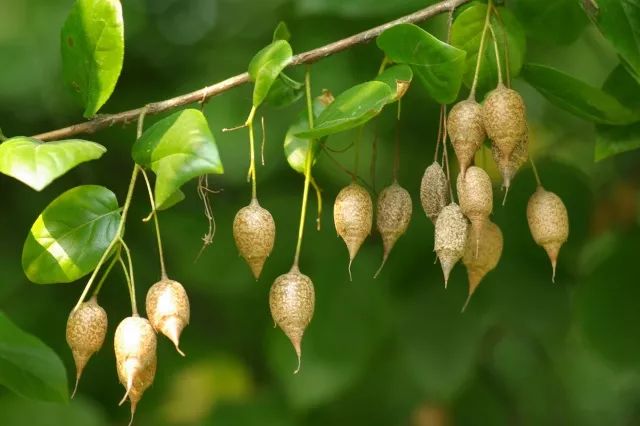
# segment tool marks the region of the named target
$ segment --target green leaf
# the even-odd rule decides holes
[[[61,48],[64,78],[74,94],[84,107],[84,116],[88,118],[94,115],[110,97],[113,92],[122,69],[124,54],[124,30],[121,4],[119,0],[77,0],[63,27],[61,35]]]
[[[68,190],[50,203],[38,217],[32,226],[23,248],[22,257],[22,265],[26,275],[32,282],[39,284],[68,283],[77,280],[95,269],[99,260],[115,236],[121,219],[119,206],[115,194],[105,187],[92,185],[85,185]]]
[[[539,0],[519,0],[509,4],[509,9],[518,19],[524,28],[527,36],[535,40],[551,44],[569,44],[576,40],[584,29],[588,22],[577,0],[557,0],[540,2]]]
[[[313,148],[312,159],[314,165],[321,147],[318,140],[314,139],[306,139],[295,136],[299,133],[308,130],[308,115],[306,111],[301,111],[296,120],[288,129],[284,141],[284,150],[287,161],[291,168],[299,173],[304,173],[309,144],[311,143]],[[327,107],[327,97],[321,96],[314,99],[313,105],[314,117],[318,117]]]
[[[257,53],[251,61],[249,65],[248,70],[251,80],[255,82],[253,96],[253,106],[257,108],[266,98],[272,86],[282,71],[290,62],[293,54],[291,47],[286,40],[276,40]]]
[[[280,40],[289,41],[291,38],[291,33],[285,21],[280,21],[276,27],[273,34],[273,40],[274,42]]]
[[[413,70],[428,92],[438,103],[446,104],[454,101],[457,97],[462,81],[466,53],[461,50],[439,40],[435,37],[414,24],[400,24],[385,31],[378,37],[377,42],[378,47],[383,50],[388,58],[393,62],[411,65]]]
[[[132,149],[132,156],[135,162],[154,171],[157,177],[155,185],[155,200],[157,209],[165,209],[176,203],[176,193],[184,183],[195,177],[210,173],[222,174],[223,170],[215,140],[210,130],[205,117],[198,109],[186,109],[175,113],[159,121],[144,132],[140,139],[135,142]]]
[[[451,32],[451,44],[467,52],[465,70],[464,82],[467,87],[471,87],[476,66],[482,33],[484,26],[488,5],[476,2],[461,12],[454,21]],[[502,18],[502,23],[495,16],[491,16],[491,24],[495,32],[502,65],[503,77],[506,77],[504,64],[506,56],[505,46],[508,41],[509,68],[511,77],[519,75],[523,62],[526,49],[526,40],[523,28],[517,19],[507,9],[500,7],[499,11]],[[495,87],[498,79],[495,52],[490,31],[485,38],[485,48],[481,63],[477,89],[479,93],[484,93]]]
[[[625,126],[597,125],[596,130],[597,132],[595,150],[595,160],[598,161],[620,153],[626,152],[640,148],[640,122]],[[628,108],[640,109],[640,85],[629,73],[625,66],[620,65],[610,74],[603,86],[603,90],[613,95]]]
[[[266,103],[277,108],[282,108],[290,105],[301,99],[304,94],[304,84],[292,79],[282,72],[271,87],[265,100]]]
[[[106,150],[103,146],[93,142],[82,140],[66,140],[44,143],[29,137],[14,137],[0,144],[0,172],[19,180],[37,191],[44,189],[53,181],[81,163],[100,158]]]
[[[388,84],[377,81],[370,81],[355,86],[341,93],[319,116],[314,129],[301,132],[295,135],[301,138],[315,139],[347,130],[362,125],[377,115],[393,96],[392,92]]]
[[[376,80],[388,84],[393,93],[390,102],[394,102],[400,99],[405,94],[408,89],[413,77],[413,73],[411,67],[403,64],[395,65],[388,68],[381,74],[376,77]]]
[[[4,313],[0,311],[0,383],[15,393],[26,398],[55,402],[66,402],[68,398],[68,387],[66,372],[63,364],[55,352],[34,336],[25,332],[13,323]]]
[[[588,1],[583,2],[583,6],[587,14],[634,72],[635,76],[640,75],[640,4],[635,0],[598,0],[595,3],[598,7],[585,7],[588,5],[594,6]]]
[[[522,77],[553,104],[587,120],[600,124],[609,124],[618,125],[629,124],[640,120],[640,111],[630,109],[621,104],[616,98],[601,90],[587,84],[553,68],[542,65],[532,64],[527,64],[523,69]]]

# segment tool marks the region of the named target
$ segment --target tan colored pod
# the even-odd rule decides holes
[[[120,404],[122,404],[129,396],[134,387],[134,383],[142,378],[146,369],[156,361],[156,354],[157,342],[156,335],[152,326],[148,320],[137,315],[134,315],[121,321],[116,330],[114,338],[114,345],[118,374],[121,382],[126,389],[126,392]]]
[[[259,278],[265,262],[274,247],[276,230],[274,220],[269,211],[261,207],[256,198],[253,198],[249,205],[239,210],[234,219],[233,226],[233,234],[236,245],[241,255],[249,265],[256,280]]]
[[[145,368],[135,377],[129,394],[130,408],[131,415],[129,425],[130,426],[132,425],[137,406],[144,393],[153,383],[155,377],[157,366],[157,357],[154,353],[153,357],[149,362]],[[118,365],[117,371],[120,382],[124,384],[126,381],[125,371]]]
[[[108,320],[106,312],[97,302],[97,298],[94,296],[88,301],[83,303],[76,309],[71,312],[68,318],[66,329],[66,340],[72,352],[76,368],[76,381],[72,397],[75,395],[83,371],[86,365],[93,354],[101,349],[104,342],[107,330]]]
[[[181,333],[185,326],[189,324],[190,316],[190,303],[186,292],[184,288],[179,282],[166,278],[152,285],[147,292],[146,301],[146,310],[149,321],[155,330],[167,336],[174,344],[178,352],[184,357],[184,354],[179,347],[179,341]]]
[[[552,192],[545,190],[542,186],[538,186],[538,188],[530,198],[528,202],[527,211],[527,217],[530,230],[535,242],[546,250],[552,265],[552,281],[555,281],[555,275],[558,255],[561,247],[567,240],[569,235],[569,223],[568,214],[565,206],[559,196]]]
[[[310,278],[299,271],[298,267],[294,266],[289,272],[276,278],[270,290],[269,301],[271,314],[275,324],[279,326],[292,343],[298,359],[298,366],[294,373],[299,371],[301,363],[301,342],[306,328],[313,317],[315,304],[315,293],[313,283]]]
[[[487,135],[504,158],[509,158],[517,145],[527,132],[526,108],[523,99],[517,91],[508,88],[501,84],[487,95],[482,108],[482,112],[484,127]]]
[[[495,268],[499,262],[503,249],[503,235],[499,227],[494,223],[490,221],[486,221],[480,231],[479,238],[479,246],[477,241],[470,233],[467,239],[463,261],[467,271],[469,286],[469,290],[468,297],[462,309],[463,313],[464,312],[472,296],[479,284],[486,274]]]
[[[409,192],[394,181],[393,184],[383,189],[380,193],[377,202],[377,209],[376,220],[377,228],[381,235],[384,249],[382,262],[377,272],[375,273],[374,278],[378,276],[384,265],[387,259],[389,254],[399,237],[406,232],[410,222],[412,213],[412,201]]]
[[[334,205],[334,223],[338,234],[344,241],[347,247],[349,254],[349,274],[351,279],[351,264],[362,244],[370,233],[372,228],[373,214],[372,201],[367,189],[353,182],[338,192]]]
[[[439,163],[435,162],[426,168],[421,182],[420,195],[421,203],[427,217],[435,224],[437,218],[441,211],[450,201],[450,194],[448,182],[444,171]]]
[[[446,288],[451,270],[462,257],[465,249],[468,231],[468,222],[457,203],[452,203],[443,208],[437,219],[435,227],[435,241],[434,248],[440,261],[444,276],[445,284]]]
[[[468,99],[455,104],[449,113],[447,121],[447,129],[459,163],[461,172],[464,175],[467,169],[472,162],[477,151],[485,140],[486,136],[482,116],[482,106],[472,99]]]
[[[497,150],[495,146],[492,146],[492,156],[501,174],[503,180],[502,187],[508,192],[512,181],[518,171],[529,159],[529,139],[527,133],[516,146],[509,157],[505,157]],[[505,200],[507,194],[505,192]]]
[[[459,174],[457,180],[457,188],[460,208],[465,216],[471,221],[472,227],[472,233],[478,241],[480,231],[492,212],[493,206],[493,195],[491,177],[481,168],[476,166],[472,166],[467,169],[466,175]]]

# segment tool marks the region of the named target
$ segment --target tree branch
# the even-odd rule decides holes
[[[43,141],[60,139],[75,135],[92,133],[115,124],[135,122],[138,118],[143,108],[147,108],[146,115],[156,114],[196,102],[203,102],[213,97],[250,81],[248,72],[240,74],[201,89],[169,99],[148,104],[143,107],[118,113],[101,115],[88,121],[33,136],[35,138]],[[444,12],[454,9],[471,0],[445,0],[395,20],[357,34],[332,43],[294,56],[289,66],[294,66],[302,64],[309,64],[357,45],[369,42],[387,29],[396,25],[406,23],[417,23]]]

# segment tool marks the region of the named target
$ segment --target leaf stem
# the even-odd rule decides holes
[[[161,279],[168,279],[166,269],[162,242],[160,229],[158,215],[149,179],[145,170],[141,168],[142,175],[144,179],[149,197],[150,203],[152,210],[151,215],[153,216],[157,241],[159,257],[161,272]]]
[[[313,177],[314,176],[310,176],[310,182],[314,189],[316,194],[317,202],[317,230],[320,231],[321,227],[322,205],[322,193],[321,195],[322,190],[321,189]]]
[[[103,284],[106,280],[115,264],[120,256],[120,252],[119,249],[118,249],[112,258],[111,262],[107,267],[100,280],[96,286],[92,294],[92,297],[97,297],[101,289]]]
[[[491,34],[493,42],[495,52],[498,77],[498,84],[499,86],[503,85],[502,69],[500,56],[497,39],[494,29],[492,25],[489,25],[489,27]]]
[[[537,185],[537,186],[541,187],[542,185],[537,168],[533,160],[530,155],[529,159],[532,167],[532,168]]]
[[[124,250],[127,258],[129,273],[129,293],[130,295],[132,312],[133,316],[139,315],[138,314],[136,299],[135,280],[133,268],[133,263],[131,253],[128,246],[122,238],[120,238],[120,243]]]
[[[492,11],[498,19],[503,31],[503,45],[505,60],[505,74],[507,86],[509,88],[511,88],[510,63],[509,56],[509,40],[506,32],[506,28],[499,10],[495,5],[492,7]]]
[[[476,94],[477,85],[480,71],[481,63],[484,52],[486,35],[490,24],[490,19],[492,7],[492,0],[488,0],[487,11],[484,26],[482,31],[475,71],[472,85],[468,99],[475,100]]]
[[[247,126],[249,131],[250,153],[250,165],[248,175],[248,179],[252,180],[251,181],[252,187],[252,199],[257,199],[256,177],[255,152],[255,147],[254,132],[253,123],[256,110],[256,106],[253,106],[247,119],[244,126]]]

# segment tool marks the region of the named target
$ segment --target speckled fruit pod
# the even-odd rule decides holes
[[[495,146],[492,146],[492,155],[494,160],[497,165],[503,180],[502,187],[508,189],[510,186],[513,179],[519,170],[527,161],[529,157],[529,151],[528,153],[529,145],[528,134],[526,134],[518,143],[509,157],[505,157],[497,150]]]
[[[360,247],[370,233],[372,227],[373,215],[372,200],[367,190],[361,186],[355,183],[351,183],[340,191],[336,198],[334,206],[334,223],[338,234],[344,241],[348,249],[350,261],[354,259]]]
[[[377,202],[377,209],[376,220],[377,228],[382,237],[384,250],[383,259],[381,266],[376,275],[380,272],[389,254],[399,237],[406,232],[410,222],[412,213],[412,202],[409,192],[395,182],[393,184],[383,189],[380,193]]]
[[[475,101],[470,99],[461,101],[454,106],[449,113],[447,123],[447,129],[459,163],[461,172],[464,175],[467,169],[472,162],[476,152],[484,141],[486,137],[482,116],[482,106]]]
[[[464,253],[468,231],[468,222],[457,203],[452,203],[443,208],[437,219],[435,226],[435,241],[434,248],[440,261],[444,276],[446,287],[450,273],[455,264],[461,259]]]
[[[493,144],[504,158],[509,158],[519,141],[526,135],[527,131],[526,111],[524,102],[519,93],[500,84],[497,88],[492,91],[487,95],[482,108],[482,113],[484,126],[487,136],[491,139]]]
[[[421,203],[427,217],[435,224],[438,216],[443,208],[450,203],[450,195],[448,182],[444,171],[439,163],[435,162],[426,168],[421,182],[420,195]]]
[[[487,173],[481,168],[476,166],[472,166],[467,169],[466,175],[459,174],[457,180],[457,188],[459,200],[459,204],[462,211],[472,222],[488,217],[492,213],[493,205],[493,195],[491,179]]]
[[[479,233],[479,241],[470,233],[468,237],[463,258],[463,262],[466,268],[469,282],[469,291],[467,300],[463,308],[464,311],[471,297],[479,284],[486,274],[495,268],[500,260],[503,248],[503,235],[499,227],[492,222],[487,221],[481,229]]]
[[[178,352],[183,355],[185,354],[179,349],[179,341],[181,333],[185,326],[188,325],[190,318],[190,303],[186,292],[184,288],[179,282],[169,279],[163,279],[149,288],[146,298],[146,310],[149,321],[156,332],[160,332],[169,338],[174,344]]]
[[[270,290],[269,301],[270,309],[272,317],[276,325],[279,326],[292,343],[298,358],[298,370],[300,366],[301,350],[301,342],[306,328],[313,317],[315,304],[315,293],[313,284],[310,278],[299,271],[297,267],[293,267],[288,273],[279,276],[274,282]]]
[[[568,214],[565,206],[561,199],[554,193],[546,190],[540,185],[529,200],[527,208],[527,217],[530,230],[534,240],[537,244],[545,248],[551,262],[553,270],[552,280],[554,280],[558,254],[562,245],[567,241],[569,234],[569,223]]]
[[[148,363],[135,377],[133,381],[132,386],[128,393],[128,397],[130,402],[131,417],[130,426],[133,421],[137,406],[144,393],[153,383],[157,368],[157,356],[154,354],[153,358]],[[126,388],[127,385],[127,381],[124,370],[118,366],[117,370],[118,374],[119,380]]]
[[[76,309],[71,312],[68,318],[66,329],[66,340],[72,352],[76,368],[76,388],[83,371],[91,356],[96,352],[100,350],[104,342],[107,330],[108,320],[106,312],[97,302],[97,298],[93,297],[88,301],[83,303]]]
[[[249,205],[239,210],[234,219],[233,226],[233,234],[235,242],[240,254],[249,265],[255,278],[259,278],[265,262],[274,247],[276,229],[274,220],[269,211],[261,207],[256,198],[254,198]]]

